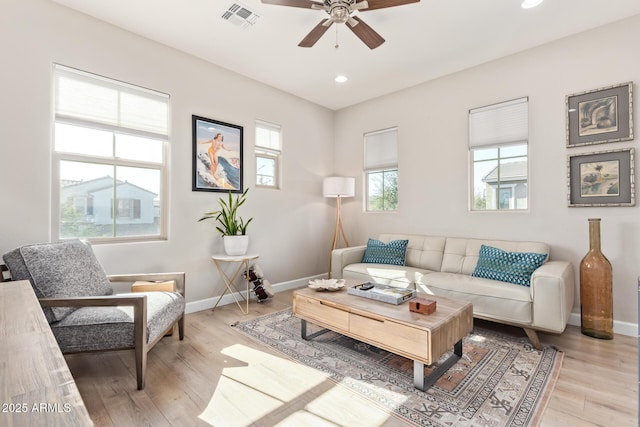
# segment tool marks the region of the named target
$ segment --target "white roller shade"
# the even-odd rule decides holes
[[[280,133],[281,127],[278,125],[257,120],[256,123],[256,139],[255,143],[257,147],[266,148],[272,150],[281,150],[281,142]]]
[[[365,170],[370,170],[397,167],[398,159],[397,132],[397,128],[390,129],[364,134],[365,144],[364,166]]]
[[[528,98],[523,98],[479,108],[475,109],[469,111],[469,144],[471,148],[485,146],[519,142],[527,143],[528,139]]]
[[[168,136],[168,104],[169,96],[162,93],[107,79],[88,73],[59,65],[55,65],[54,73],[55,85],[55,108],[56,120],[94,124],[112,129],[124,129],[143,132],[158,136]]]

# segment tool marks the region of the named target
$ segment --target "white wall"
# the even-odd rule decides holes
[[[637,277],[640,273],[640,207],[567,208],[567,154],[637,147],[636,141],[567,149],[565,145],[565,95],[634,80],[634,122],[638,123],[638,83],[640,79],[640,57],[635,53],[640,35],[640,15],[620,22],[489,63],[396,93],[338,111],[335,120],[336,172],[358,177],[359,191],[355,198],[344,204],[343,215],[345,226],[356,244],[364,244],[367,238],[383,232],[402,232],[452,236],[543,241],[551,245],[551,258],[572,261],[576,272],[576,302],[573,312],[579,313],[578,265],[588,248],[588,217],[602,217],[602,249],[614,267],[614,316],[617,321],[637,323]],[[468,207],[468,170],[467,115],[469,109],[517,98],[529,96],[530,126],[530,211],[521,213],[469,212]],[[400,199],[398,213],[362,213],[362,133],[398,125]]]
[[[320,195],[322,177],[332,173],[356,176],[362,185],[362,133],[398,125],[400,153],[400,211],[394,214],[364,214],[360,202],[362,191],[344,203],[344,224],[352,245],[384,231],[544,241],[552,245],[552,258],[569,260],[577,267],[588,246],[587,217],[601,217],[603,250],[614,266],[614,318],[619,322],[637,323],[636,278],[640,273],[640,206],[620,208],[567,208],[566,168],[567,154],[638,146],[635,141],[569,149],[565,147],[565,95],[627,81],[640,81],[640,58],[635,53],[640,35],[640,16],[632,18],[333,113],[323,108],[45,0],[2,0],[0,7],[0,39],[4,40],[0,73],[0,181],[3,187],[0,212],[0,254],[20,245],[50,240],[51,63],[57,62],[171,94],[171,167],[169,240],[164,242],[100,245],[94,249],[108,273],[178,270],[187,272],[189,302],[220,295],[223,286],[208,255],[222,248],[211,224],[195,222],[202,213],[216,206],[216,193],[191,192],[191,114],[195,114],[245,126],[245,185],[253,186],[253,122],[257,118],[282,124],[284,135],[284,188],[279,191],[251,188],[244,215],[256,217],[251,226],[251,250],[261,253],[260,263],[271,282],[277,283],[326,272],[334,210]],[[525,213],[472,213],[468,212],[467,111],[471,108],[529,95],[530,117],[530,211]],[[579,289],[577,281],[575,313],[579,313]],[[637,84],[633,98],[638,111]]]
[[[201,214],[217,207],[218,193],[191,192],[192,145],[190,116],[194,114],[244,126],[244,185],[251,187],[247,203],[242,209],[243,216],[255,218],[249,229],[251,251],[260,253],[260,264],[271,282],[278,283],[326,272],[334,210],[321,195],[321,178],[331,173],[333,112],[270,87],[45,0],[3,0],[0,4],[0,38],[2,42],[0,77],[0,180],[2,184],[2,204],[0,218],[0,254],[23,244],[50,241],[51,147],[51,67],[55,62],[168,93],[171,97],[171,119],[169,240],[160,242],[104,245],[95,246],[95,252],[108,273],[185,271],[187,275],[187,301],[201,300],[221,294],[223,287],[210,257],[211,252],[222,251],[221,239],[216,234],[213,222],[197,223]],[[284,140],[283,169],[284,185],[281,191],[254,188],[254,121],[258,118],[282,125]]]

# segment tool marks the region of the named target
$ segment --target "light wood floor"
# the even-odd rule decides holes
[[[252,301],[249,315],[242,315],[235,304],[187,315],[185,340],[181,342],[174,336],[165,338],[149,353],[146,386],[142,391],[136,390],[133,351],[69,355],[66,359],[92,419],[97,426],[240,426],[373,425],[396,426],[404,425],[400,420],[385,413],[382,409],[303,369],[279,354],[251,340],[229,326],[234,323],[291,306],[291,291],[276,294],[274,298],[259,304]],[[569,326],[563,335],[540,334],[542,343],[553,345],[565,353],[562,369],[551,399],[542,419],[542,426],[638,426],[638,355],[636,338],[617,335],[610,342],[582,336],[578,327]],[[259,363],[260,357],[275,361],[281,372],[267,372]]]

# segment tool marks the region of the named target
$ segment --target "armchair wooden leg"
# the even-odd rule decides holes
[[[184,315],[178,320],[179,338],[179,340],[183,340],[184,338],[184,320],[185,322]]]
[[[145,376],[147,360],[147,307],[146,296],[144,296],[137,305],[134,306],[134,333],[135,355],[137,386],[138,390],[142,390],[145,385]]]
[[[138,348],[136,348],[136,367],[137,385],[137,389],[140,390],[144,389],[145,385],[145,377],[147,361],[147,351],[138,352]]]

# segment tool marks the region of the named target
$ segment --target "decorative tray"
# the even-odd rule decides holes
[[[318,279],[316,280],[309,280],[309,288],[313,289],[317,291],[337,291],[343,288],[346,282],[342,279]]]
[[[415,290],[402,288],[371,282],[367,282],[347,288],[347,292],[350,294],[383,302],[398,305],[411,299],[415,298],[417,294]]]

